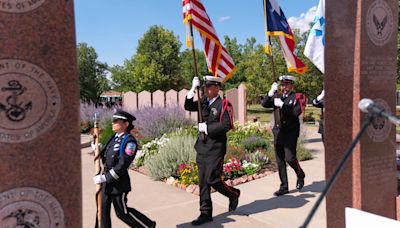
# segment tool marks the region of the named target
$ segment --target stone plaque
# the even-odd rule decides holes
[[[79,81],[77,71],[77,60],[73,1],[67,0],[0,0],[0,159],[1,163],[0,168],[0,228],[40,227],[49,228],[69,227],[78,228],[82,227],[82,198],[81,161],[79,118]]]
[[[369,6],[366,19],[367,32],[370,39],[374,44],[378,46],[382,46],[386,44],[391,38],[391,36],[394,30],[394,22],[392,9],[390,7],[384,0],[377,0]]]
[[[0,3],[0,12],[17,13],[23,13],[28,12],[34,10],[39,7],[47,1],[45,0],[1,0]]]
[[[0,142],[13,143],[17,143],[32,140],[52,127],[57,118],[61,106],[60,95],[56,84],[48,73],[39,67],[31,63],[25,61],[12,59],[0,60]]]
[[[374,100],[376,104],[389,112],[395,109],[397,53],[397,17],[398,1],[392,0],[365,0],[359,1],[337,0],[327,0],[326,5],[326,33],[325,62],[330,64],[325,64],[324,86],[326,91],[325,102],[325,160],[326,178],[329,178],[359,131],[367,115],[359,111],[358,104],[361,99],[366,98]],[[326,206],[327,228],[340,228],[345,227],[344,211],[346,207],[352,207],[386,217],[395,218],[396,212],[397,182],[395,160],[395,128],[386,118],[376,118],[363,135],[326,196]]]
[[[56,198],[49,193],[39,189],[26,187],[28,188],[18,188],[7,191],[0,194],[0,227],[5,228],[25,227],[58,228],[65,228],[64,219],[64,212]]]

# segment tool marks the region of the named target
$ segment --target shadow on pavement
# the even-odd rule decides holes
[[[299,208],[303,206],[309,202],[308,198],[316,197],[316,195],[311,193],[317,193],[321,192],[325,185],[325,181],[319,181],[305,186],[299,191],[300,195],[294,196],[290,194],[295,192],[298,190],[293,190],[289,192],[289,194],[281,196],[263,200],[257,200],[249,204],[238,207],[235,212],[227,212],[213,217],[214,222],[207,223],[199,227],[204,227],[219,228],[223,227],[223,224],[234,222],[237,220],[227,217],[231,215],[248,216],[250,215],[270,210],[282,208]],[[193,227],[190,222],[184,224],[180,224],[175,227],[180,228]]]
[[[233,215],[233,214],[237,215],[241,215],[244,216],[242,214],[238,214],[234,212],[225,212],[227,213],[220,214],[216,216],[213,217],[213,221],[205,224],[201,226],[193,226],[191,225],[191,221],[187,223],[183,224],[180,224],[175,227],[179,228],[196,227],[218,228],[220,228],[224,227],[223,224],[235,222],[237,220],[230,218],[228,218],[229,215]],[[195,219],[197,218],[192,218]]]

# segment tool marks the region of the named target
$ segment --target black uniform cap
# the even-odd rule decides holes
[[[136,120],[136,117],[125,111],[121,110],[117,110],[113,115],[113,120],[115,120],[119,119],[127,121],[131,123],[132,123],[132,121]]]

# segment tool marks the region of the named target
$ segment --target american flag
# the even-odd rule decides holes
[[[201,1],[202,0],[182,0],[183,8],[183,12],[184,22],[186,25],[190,21],[192,22],[192,26],[198,30],[202,39],[204,47],[204,52],[209,70],[215,77],[219,77],[223,78],[223,82],[227,81],[233,74],[236,70],[235,65],[230,55],[220,42],[216,32],[210,19]]]

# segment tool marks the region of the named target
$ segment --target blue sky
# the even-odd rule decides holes
[[[75,0],[75,16],[77,43],[85,42],[94,47],[99,56],[99,61],[106,62],[110,65],[118,64],[122,65],[125,59],[129,59],[134,55],[138,41],[151,25],[161,25],[165,28],[173,31],[175,35],[179,37],[185,49],[184,42],[186,34],[186,29],[182,22],[182,0]],[[202,0],[220,38],[222,40],[224,35],[237,38],[239,43],[243,44],[247,38],[254,36],[257,40],[257,43],[264,43],[264,28],[262,4],[262,0]],[[293,28],[299,28],[305,31],[309,22],[313,19],[314,13],[319,0],[277,0]],[[200,49],[201,45],[199,39],[196,39],[196,47]],[[195,31],[195,37],[199,36]]]

